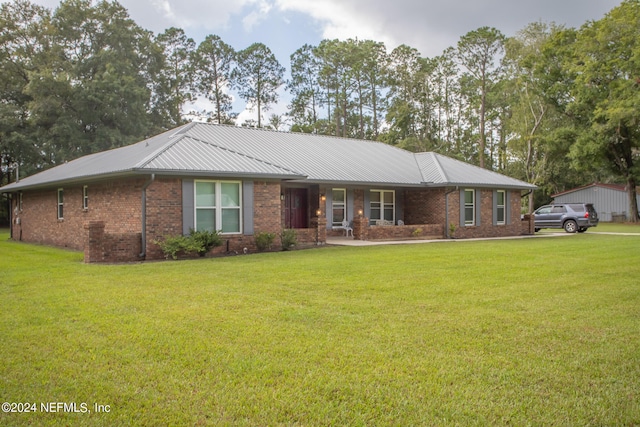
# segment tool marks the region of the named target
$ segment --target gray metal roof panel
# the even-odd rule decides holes
[[[529,189],[536,186],[433,153],[412,153],[383,143],[335,137],[196,123],[191,123],[129,146],[86,156],[53,168],[1,188],[3,192],[86,179],[141,173],[165,173],[190,175],[201,173],[248,177],[272,177],[276,179],[293,179],[311,182],[336,182],[355,185],[365,184],[386,186],[393,185],[418,186],[427,183],[431,185],[469,185]]]
[[[415,164],[411,153],[386,144],[369,141],[296,133],[288,133],[269,131],[258,129],[246,129],[229,126],[201,126],[189,129],[188,134],[203,140],[212,141],[219,146],[235,150],[244,154],[304,173],[310,181],[330,181],[405,184],[420,183],[421,177],[418,168],[407,165]]]
[[[186,135],[181,135],[176,141],[166,147],[162,152],[140,165],[140,169],[149,170],[182,171],[189,172],[218,173],[230,174],[234,173],[245,174],[288,176],[297,179],[306,175],[297,172],[250,157],[232,150],[222,148],[204,141],[197,140]]]
[[[517,189],[533,189],[537,188],[536,186],[520,180],[448,157],[435,153],[420,153],[415,156],[421,158],[419,164],[426,181],[434,177],[433,184],[454,185],[458,186],[467,185],[477,187],[512,188]]]

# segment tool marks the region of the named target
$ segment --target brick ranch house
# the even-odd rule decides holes
[[[161,259],[165,256],[154,241],[170,235],[186,234],[192,229],[221,230],[225,244],[213,253],[255,251],[255,233],[271,232],[279,236],[282,229],[296,229],[298,243],[310,245],[325,244],[328,236],[344,236],[343,221],[353,228],[353,239],[449,238],[453,228],[455,238],[514,236],[533,233],[530,220],[521,221],[521,199],[536,186],[434,153],[413,153],[379,142],[198,123],[191,123],[132,145],[85,156],[0,188],[11,201],[11,238],[16,240],[84,250],[85,262],[119,262]]]

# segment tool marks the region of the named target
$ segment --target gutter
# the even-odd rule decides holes
[[[445,192],[445,230],[446,238],[451,238],[449,230],[449,218],[448,213],[449,207],[448,198],[449,194],[450,194],[456,191],[459,191],[459,187],[457,185],[454,189],[453,187],[450,191]]]
[[[149,186],[155,181],[155,175],[156,174],[152,173],[149,179],[145,183],[142,188],[141,207],[141,244],[141,252],[139,255],[140,258],[146,258],[146,206],[147,198],[146,191]]]

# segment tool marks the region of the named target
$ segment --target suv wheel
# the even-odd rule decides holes
[[[572,220],[569,220],[564,223],[564,230],[568,233],[575,233],[577,230],[577,226],[576,222]]]

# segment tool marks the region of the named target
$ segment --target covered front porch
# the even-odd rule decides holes
[[[374,240],[381,241],[388,240],[437,239],[445,237],[444,223],[445,225],[444,205],[439,209],[433,209],[443,202],[444,191],[438,189],[410,188],[327,188],[321,188],[321,211],[326,212],[327,234],[330,238],[345,235],[345,227],[350,227],[354,240]]]

